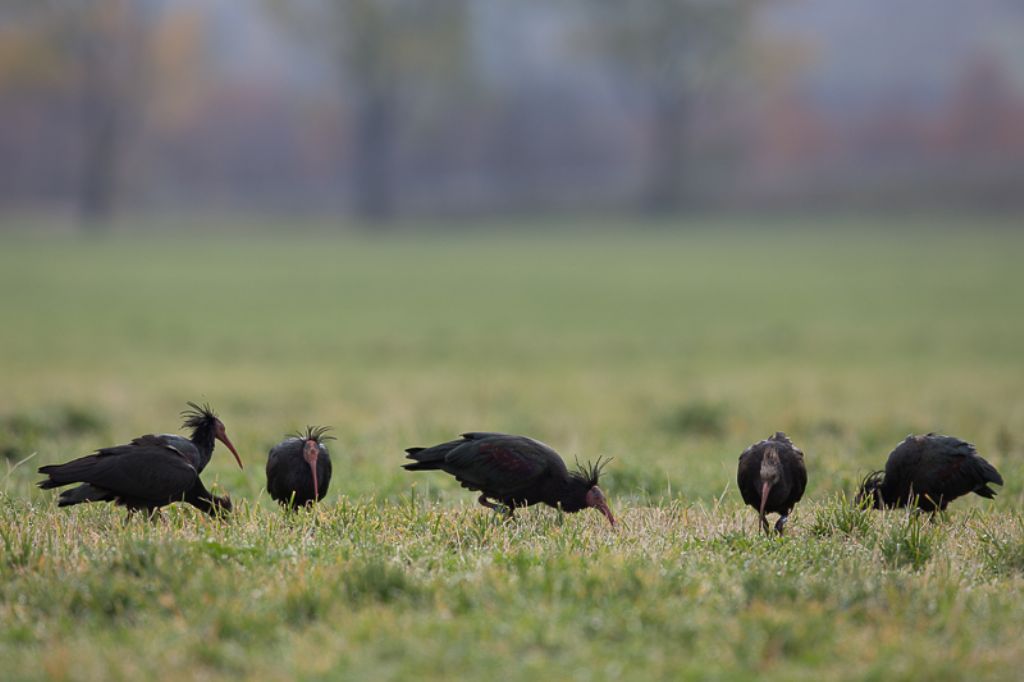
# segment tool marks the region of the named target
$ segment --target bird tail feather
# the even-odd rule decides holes
[[[435,470],[442,469],[447,454],[455,447],[461,444],[464,441],[455,441],[428,448],[416,447],[406,449],[406,455],[408,459],[414,460],[414,462],[403,465],[406,470],[414,471],[425,470]]]
[[[403,468],[410,471],[431,470],[436,470],[441,469],[440,462],[414,462],[412,463],[404,464]]]
[[[982,478],[987,483],[995,483],[993,484],[1003,485],[1003,479],[997,470],[988,462],[979,457],[979,461]]]
[[[996,492],[986,485],[982,485],[973,491],[980,496],[984,497],[988,499],[992,499],[996,496]]]
[[[38,482],[38,487],[42,489],[51,489],[59,487],[67,484],[58,481],[57,479],[49,478]],[[49,474],[50,472],[44,470],[52,467],[44,467],[38,470],[40,474]]]
[[[38,473],[48,476],[49,478],[38,483],[39,488],[50,489],[78,482],[83,482],[96,461],[95,456],[87,456],[59,465],[49,465],[38,468]]]
[[[85,484],[63,491],[60,495],[58,501],[58,507],[65,507],[87,502],[102,501],[110,501],[114,499],[113,494],[108,491],[98,488],[89,484]]]

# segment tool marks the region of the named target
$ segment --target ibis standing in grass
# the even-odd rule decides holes
[[[323,499],[328,490],[332,472],[332,466],[329,453],[324,441],[332,438],[324,435],[330,428],[309,426],[306,430],[290,436],[269,451],[266,467],[267,489],[273,500],[295,509]]]
[[[758,510],[761,526],[766,534],[770,534],[767,513],[776,513],[780,515],[775,525],[776,532],[782,534],[790,513],[795,505],[802,498],[807,482],[807,474],[803,454],[783,432],[777,432],[774,436],[752,445],[740,455],[737,478],[738,486],[745,503]]]
[[[144,435],[134,439],[128,444],[99,449],[96,453],[62,464],[41,467],[38,471],[48,477],[37,485],[45,490],[75,483],[82,484],[60,493],[58,506],[62,507],[91,502],[111,502],[129,509],[129,514],[143,509],[151,514],[157,509],[177,501],[185,501],[211,515],[231,509],[230,498],[211,495],[198,476],[211,459],[215,440],[220,440],[232,453],[242,468],[241,459],[227,435],[224,425],[208,405],[188,404],[190,409],[183,412],[184,427],[193,430],[190,439],[174,434]]]
[[[890,453],[884,471],[873,472],[866,477],[856,498],[857,503],[865,502],[877,509],[892,507],[904,507],[913,505],[925,512],[945,511],[948,504],[957,498],[972,493],[991,499],[997,494],[988,484],[1004,485],[1002,477],[992,465],[978,454],[973,445],[954,437],[931,433],[909,436]]]
[[[415,461],[403,466],[409,471],[440,470],[453,476],[467,489],[481,492],[478,500],[481,505],[495,510],[502,509],[511,517],[515,509],[541,503],[570,513],[591,507],[602,513],[613,527],[617,524],[598,482],[603,465],[599,459],[597,463],[570,472],[559,454],[547,445],[527,437],[494,433],[464,433],[460,439],[425,448],[407,448],[407,458]]]

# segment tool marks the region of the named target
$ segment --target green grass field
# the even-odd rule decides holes
[[[1024,234],[1010,218],[933,217],[706,220],[669,224],[569,226],[541,223],[435,233],[412,226],[377,235],[318,227],[123,232],[92,239],[7,222],[0,225],[0,664],[3,679],[290,679],[449,680],[908,679],[1018,679],[1024,657],[1024,311]],[[231,493],[238,513],[222,524],[178,505],[152,524],[101,504],[58,511],[53,493],[34,489],[34,469],[151,431],[176,431],[185,400],[211,401],[247,464],[241,472],[221,446],[203,479]],[[602,484],[624,526],[615,532],[594,512],[566,515],[535,506],[505,524],[442,474],[402,472],[403,447],[436,443],[468,429],[526,433],[551,444],[569,459],[615,456]],[[908,433],[933,430],[972,440],[1007,480],[996,500],[960,499],[938,523],[901,513],[853,512],[843,496]],[[755,511],[742,507],[734,481],[738,452],[776,430],[785,430],[806,453],[810,483],[783,540],[758,536]],[[334,480],[321,508],[287,517],[263,493],[265,453],[283,434],[309,423],[334,425]]]

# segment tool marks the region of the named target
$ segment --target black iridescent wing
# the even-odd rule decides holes
[[[300,438],[289,438],[275,446],[269,451],[266,467],[267,485],[268,492],[274,500],[284,503],[290,500],[294,491],[301,486],[300,476],[306,465],[302,458],[303,442]]]
[[[886,482],[902,495],[922,496],[935,503],[940,501],[948,502],[972,491],[989,497],[993,492],[986,487],[988,483],[1002,484],[1002,478],[992,465],[978,455],[973,445],[953,437],[929,434],[925,436],[913,436],[906,439],[890,454],[886,467]]]
[[[780,449],[780,458],[783,464],[785,475],[789,477],[791,485],[789,500],[789,504],[793,505],[800,501],[806,489],[808,478],[803,453],[790,442],[788,447]]]
[[[750,446],[740,455],[737,472],[737,484],[745,504],[758,508],[761,492],[758,485],[760,478],[760,469],[761,461],[767,441],[761,441]]]
[[[481,491],[496,499],[507,499],[523,493],[544,476],[553,474],[567,476],[565,464],[555,451],[542,443],[525,437],[490,433],[468,433],[463,435],[464,441],[449,451],[445,457],[445,470],[455,476],[465,488]]]
[[[49,476],[61,485],[75,482],[86,483],[111,492],[119,496],[142,500],[164,501],[179,498],[192,487],[198,477],[194,464],[173,443],[168,443],[163,436],[147,435],[135,439],[130,444],[101,449],[96,454],[74,460],[65,464],[44,468]]]

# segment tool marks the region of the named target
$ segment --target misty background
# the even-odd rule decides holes
[[[401,218],[617,211],[668,215],[688,211],[740,210],[961,208],[1009,211],[1024,208],[1024,4],[1016,0],[778,0],[764,3],[739,0],[538,1],[534,0],[143,0],[59,1],[5,0],[0,12],[0,214],[45,213],[73,217],[86,226],[101,226],[119,215],[228,212],[323,216],[381,222]]]

